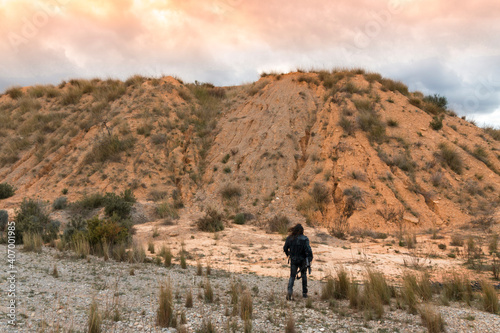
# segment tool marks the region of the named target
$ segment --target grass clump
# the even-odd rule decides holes
[[[431,120],[430,124],[429,124],[432,129],[437,131],[438,130],[442,129],[443,125],[443,117],[439,116],[435,115],[437,116],[434,116],[432,122]]]
[[[214,299],[214,295],[213,290],[211,286],[210,279],[209,281],[208,276],[204,285],[204,299],[206,303],[213,303]]]
[[[252,297],[249,291],[247,289],[242,295],[240,305],[240,313],[241,319],[245,321],[248,320],[252,319],[253,313],[253,306]]]
[[[192,291],[193,290],[189,289],[187,294],[186,296],[185,307],[188,308],[192,308],[193,306],[193,298]]]
[[[443,320],[439,311],[433,306],[427,303],[419,307],[418,311],[420,314],[423,324],[427,329],[429,333],[436,333],[445,332],[444,328],[445,324]]]
[[[380,143],[384,141],[386,137],[386,132],[385,123],[382,122],[379,115],[373,110],[360,110],[358,115],[357,120],[359,126],[363,131],[367,132],[370,140],[374,142]]]
[[[3,199],[5,199],[11,197],[15,194],[15,187],[7,183],[0,183],[0,200]]]
[[[93,146],[90,152],[88,152],[84,159],[84,164],[103,163],[107,161],[118,162],[120,161],[120,153],[126,151],[134,147],[135,142],[135,138],[129,138],[121,140],[115,135],[106,135],[96,142]]]
[[[233,220],[235,224],[241,225],[245,224],[246,220],[246,214],[242,213],[239,213],[235,215]]]
[[[10,98],[16,100],[22,97],[24,94],[21,87],[19,86],[9,87],[5,92],[5,94],[9,95]]]
[[[69,89],[64,92],[61,98],[61,102],[63,106],[78,104],[83,94],[83,92],[82,88],[78,87],[70,87]]]
[[[482,297],[482,303],[484,310],[491,313],[498,314],[500,309],[498,297],[497,293],[494,287],[489,283],[485,281],[481,281]]]
[[[240,187],[236,185],[230,184],[226,184],[220,191],[220,193],[223,199],[228,201],[234,199],[238,198],[242,195]]]
[[[340,125],[344,131],[345,134],[348,135],[353,135],[355,131],[355,126],[353,122],[347,117],[346,116],[342,116],[339,121],[338,123],[339,127]]]
[[[277,215],[272,218],[268,220],[268,225],[270,232],[276,232],[281,234],[284,235],[288,232],[288,227],[290,223],[290,221],[287,216],[281,215]]]
[[[97,302],[94,299],[91,304],[89,312],[89,316],[87,325],[88,329],[88,333],[101,333],[102,317],[99,310]]]
[[[173,302],[172,289],[170,281],[167,281],[161,284],[160,283],[159,303],[157,311],[156,324],[161,327],[173,327],[173,321],[175,316],[173,306]]]
[[[28,232],[23,234],[23,250],[27,252],[32,252],[41,253],[42,251],[42,243],[43,245],[42,237],[37,233],[32,233]]]
[[[208,208],[208,209],[204,217],[200,218],[196,223],[199,230],[207,232],[216,232],[224,230],[223,215],[213,208]]]
[[[61,197],[60,197],[55,200],[54,201],[52,207],[55,210],[61,210],[66,208],[67,206],[67,197],[63,196]]]
[[[445,143],[441,143],[439,146],[440,152],[439,150],[438,155],[441,159],[443,164],[447,165],[453,171],[458,174],[461,174],[463,167],[463,162],[458,152]]]
[[[296,332],[295,327],[295,321],[293,317],[293,313],[292,315],[291,311],[287,317],[285,328],[285,333],[294,333]]]

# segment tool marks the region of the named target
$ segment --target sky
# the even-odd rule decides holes
[[[403,82],[412,90],[419,90],[426,94],[439,94],[447,97],[450,108],[481,125],[500,127],[500,1],[494,0],[272,0],[263,1],[236,0],[0,0],[0,92],[13,85],[56,84],[69,78],[114,78],[125,79],[135,74],[154,77],[173,74],[188,82],[196,80],[221,85],[235,85],[256,81],[262,72],[288,72],[298,69],[329,69],[339,67],[360,67]]]

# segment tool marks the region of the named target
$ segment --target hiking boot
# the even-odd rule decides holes
[[[305,292],[303,295],[303,298],[308,298],[308,296]]]
[[[292,293],[287,293],[286,298],[286,300],[292,300]]]

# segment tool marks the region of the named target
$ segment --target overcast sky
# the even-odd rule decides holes
[[[218,85],[232,85],[256,81],[262,71],[290,71],[301,68],[361,67],[404,82],[413,90],[419,90],[427,94],[440,94],[447,97],[451,108],[459,114],[475,119],[479,125],[486,124],[500,127],[500,1],[496,0],[323,0],[270,0],[264,1],[236,0],[0,0],[0,92],[13,85],[56,84],[67,78],[110,77],[124,79],[134,74],[149,76],[176,75],[187,81],[211,82]]]

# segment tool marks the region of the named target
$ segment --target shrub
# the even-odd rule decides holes
[[[230,184],[226,184],[220,191],[221,196],[226,200],[231,200],[231,199],[240,197],[242,195],[240,187]]]
[[[24,95],[21,87],[20,86],[16,86],[10,88],[5,91],[5,94],[9,95],[10,98],[14,99],[18,99]]]
[[[485,130],[484,131],[491,136],[494,140],[499,141],[500,141],[500,129],[491,127],[487,127],[483,129]]]
[[[130,138],[121,140],[115,135],[106,135],[95,143],[92,148],[90,152],[88,152],[84,159],[84,164],[89,164],[97,162],[103,163],[109,160],[110,161],[118,162],[120,159],[120,153],[126,151],[130,149],[134,146],[135,142],[135,138]]]
[[[86,236],[91,246],[94,247],[102,242],[112,245],[121,244],[126,244],[129,242],[132,235],[132,227],[130,221],[126,220],[119,220],[116,216],[102,220],[97,217],[87,220],[87,232]]]
[[[422,104],[422,100],[420,98],[412,97],[409,100],[409,102],[410,104],[419,108],[421,108]]]
[[[116,215],[121,219],[127,219],[130,215],[133,203],[136,201],[130,189],[127,189],[119,196],[114,193],[107,193],[104,197],[104,203],[105,211],[106,215],[110,217]]]
[[[186,252],[184,248],[184,246],[182,246],[180,253],[180,265],[182,269],[187,269],[186,256]]]
[[[359,112],[357,119],[358,124],[363,131],[368,132],[369,138],[372,141],[380,143],[384,141],[386,136],[385,129],[385,125],[380,119],[379,115],[372,111],[363,111],[365,110]]]
[[[15,194],[15,188],[11,185],[7,183],[0,183],[0,199],[5,199],[11,197]]]
[[[439,116],[434,116],[432,121],[430,123],[430,127],[436,131],[442,129],[443,125],[442,120],[443,122],[443,118]]]
[[[88,328],[88,333],[100,333],[101,331],[102,319],[100,312],[98,308],[98,304],[94,298],[90,306],[88,322],[87,324]]]
[[[290,223],[290,221],[286,216],[282,215],[277,215],[272,218],[268,220],[268,224],[270,232],[277,232],[284,235],[288,232],[288,227]]]
[[[165,247],[160,251],[160,255],[164,258],[164,263],[165,267],[170,267],[172,263],[172,258],[173,256],[169,247],[165,248]]]
[[[365,294],[374,294],[380,299],[382,303],[387,305],[390,304],[391,290],[388,285],[383,273],[371,270],[367,270],[367,280],[365,280]]]
[[[320,183],[314,183],[313,187],[309,194],[314,201],[318,207],[320,207],[330,201],[330,192],[326,186],[324,184]]]
[[[449,165],[447,166],[456,173],[461,174],[463,166],[463,163],[461,158],[458,152],[452,148],[450,147],[445,143],[441,143],[439,146],[440,151],[439,155],[442,160],[444,164]]]
[[[473,152],[472,153],[473,156],[479,160],[487,165],[491,164],[490,163],[488,158],[488,154],[485,148],[477,144]]]
[[[482,297],[482,302],[484,310],[488,312],[496,314],[499,313],[499,309],[500,309],[498,297],[497,293],[494,287],[489,283],[485,281],[481,281]]]
[[[177,210],[174,206],[167,202],[164,202],[156,206],[156,214],[161,218],[165,218],[169,217],[173,219],[178,219],[179,215]]]
[[[75,210],[91,210],[102,207],[104,204],[105,200],[103,195],[99,193],[95,193],[87,195],[86,193],[79,201],[78,201],[73,204],[72,207]]]
[[[463,246],[464,241],[462,236],[458,234],[452,234],[451,239],[450,246]]]
[[[0,210],[0,232],[3,232],[8,224],[9,220],[8,219],[9,216],[7,211],[5,210]]]
[[[16,223],[16,243],[23,243],[23,233],[38,234],[41,236],[45,242],[49,242],[52,240],[57,238],[57,234],[59,230],[59,222],[50,219],[45,207],[42,203],[31,199],[23,199],[19,210],[17,211],[14,219]]]
[[[429,333],[436,333],[445,332],[444,328],[445,324],[438,310],[429,304],[424,304],[418,308],[422,321],[423,325],[427,328]]]
[[[244,213],[239,213],[235,215],[234,219],[234,223],[240,225],[241,225],[245,224],[246,220],[246,217]]]
[[[393,119],[387,119],[387,125],[390,127],[398,127],[399,124],[398,121],[397,121]]]
[[[329,275],[326,279],[326,283],[322,286],[321,297],[324,300],[328,300],[334,298],[335,292],[335,281],[333,277],[334,276]]]
[[[61,210],[66,208],[67,204],[67,197],[61,196],[63,197],[60,197],[55,200],[54,201],[52,206],[54,210]]]
[[[446,250],[447,247],[446,244],[440,243],[439,245],[438,243],[438,248],[442,250]]]
[[[348,117],[344,116],[342,116],[339,121],[338,123],[339,127],[340,125],[344,131],[345,134],[349,135],[353,135],[355,128],[354,124]]]
[[[356,205],[356,204],[365,202],[363,198],[364,194],[363,190],[357,186],[353,186],[349,188],[348,188],[343,191],[344,196],[346,196],[348,201],[350,201]]]
[[[426,102],[431,103],[440,108],[444,110],[448,107],[447,106],[448,102],[446,97],[438,95],[439,94],[434,94],[433,96],[429,95],[423,98],[425,99],[422,99]]]
[[[175,316],[173,306],[173,302],[172,289],[170,281],[167,281],[162,284],[160,284],[159,303],[156,320],[157,325],[161,327],[173,327],[172,322]]]
[[[248,320],[252,319],[253,312],[253,308],[252,297],[249,291],[247,289],[242,295],[241,299],[240,310],[240,315],[242,320]]]
[[[215,232],[224,230],[223,215],[213,208],[209,208],[206,213],[204,217],[200,218],[197,222],[197,226],[199,230],[209,232]]]

